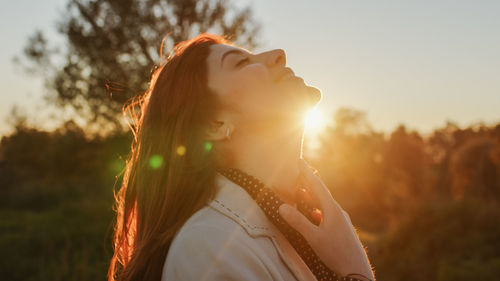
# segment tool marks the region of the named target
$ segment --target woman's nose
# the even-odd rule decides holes
[[[274,67],[278,65],[281,66],[285,66],[286,64],[286,55],[284,50],[280,49],[277,49],[270,51],[267,63],[269,67]]]

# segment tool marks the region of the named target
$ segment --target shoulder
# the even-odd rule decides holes
[[[207,247],[214,247],[235,244],[230,241],[237,241],[246,244],[254,242],[254,239],[245,232],[244,228],[232,219],[220,213],[209,206],[205,206],[190,217],[181,228],[174,238],[172,242],[170,251],[174,252],[179,249],[185,250],[187,249],[182,247],[186,244]],[[189,248],[193,248],[193,246],[189,246]]]
[[[162,280],[220,280],[229,279],[246,280],[242,277],[248,276],[252,280],[272,280],[263,260],[258,241],[250,236],[241,225],[207,205],[189,218],[173,239],[163,269]]]

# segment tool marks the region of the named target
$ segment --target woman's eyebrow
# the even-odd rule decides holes
[[[244,54],[244,52],[240,50],[236,49],[232,49],[234,50],[230,50],[224,53],[221,58],[220,66],[222,69],[223,63],[223,61],[226,56],[233,53],[239,53]]]

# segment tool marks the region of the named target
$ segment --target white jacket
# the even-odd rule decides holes
[[[217,172],[216,180],[218,191],[214,200],[191,216],[181,228],[174,238],[163,267],[162,281],[195,280],[239,280],[282,281],[286,280],[311,281],[318,281],[292,246],[278,229],[271,222],[253,199],[243,188]]]

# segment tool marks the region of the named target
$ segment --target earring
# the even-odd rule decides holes
[[[231,128],[227,127],[226,132],[226,137],[229,141],[230,137],[230,129]]]

